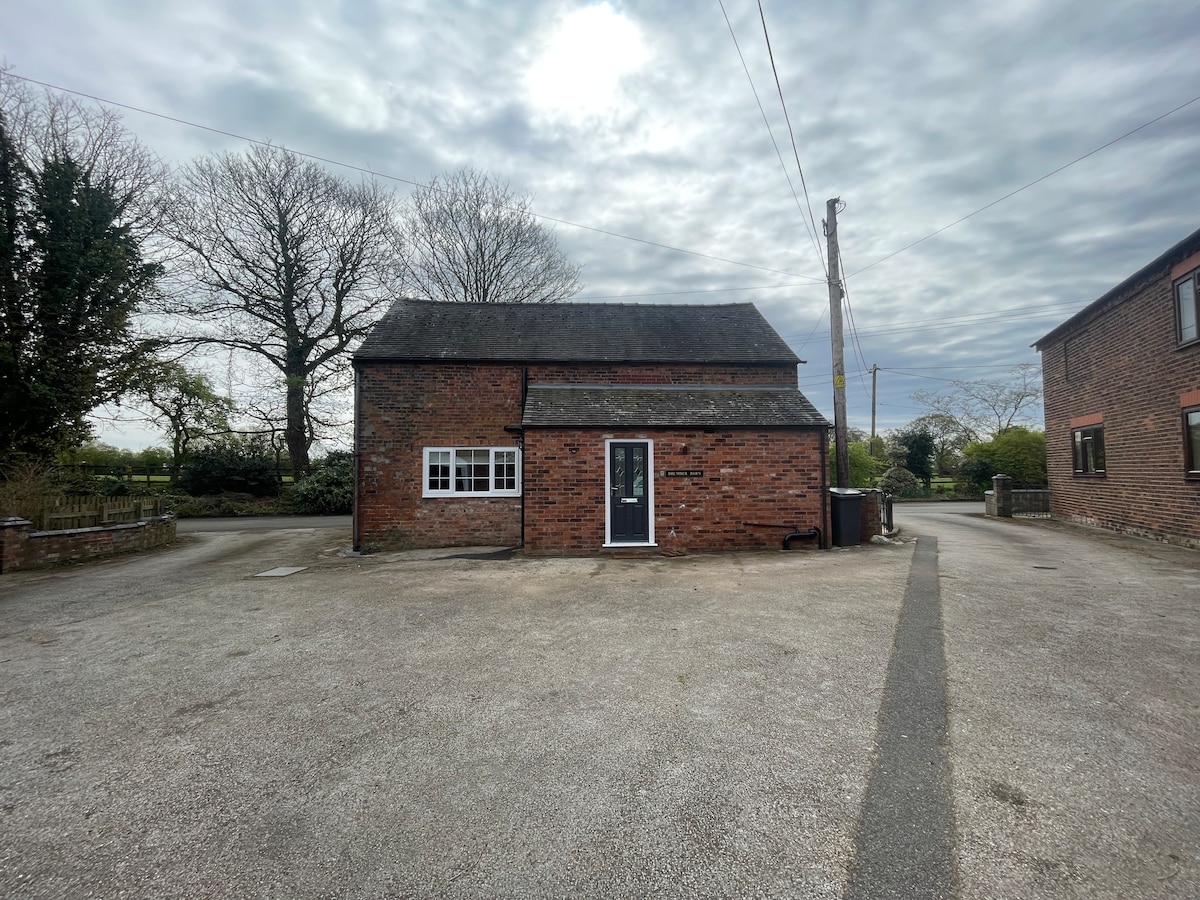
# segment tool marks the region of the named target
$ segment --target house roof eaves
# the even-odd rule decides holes
[[[1200,230],[1197,230],[1093,301],[1036,341],[1030,346],[1041,352],[1045,346],[1056,341],[1078,327],[1122,296],[1132,286],[1161,269],[1175,256],[1183,257],[1200,248]]]
[[[565,355],[558,357],[497,357],[439,356],[431,355],[422,357],[408,356],[401,358],[383,355],[366,355],[354,354],[351,361],[353,365],[373,363],[436,364],[446,363],[512,365],[575,365],[580,364],[653,366],[662,364],[720,366],[734,365],[750,368],[789,366],[806,364],[808,360],[789,358],[748,360],[741,358],[729,358],[709,357],[705,358],[657,356],[653,359],[617,357],[576,357]]]
[[[690,386],[537,385],[529,387],[522,423],[525,428],[592,428],[615,427],[676,428],[759,428],[818,429],[829,428],[829,423],[797,388],[724,385]]]

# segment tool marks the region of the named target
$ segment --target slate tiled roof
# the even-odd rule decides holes
[[[797,389],[745,386],[688,387],[584,385],[531,385],[528,391],[523,422],[525,427],[596,427],[619,426],[660,427],[829,427],[829,423]]]
[[[564,303],[546,304],[478,304],[398,300],[356,351],[355,360],[556,362],[797,364],[800,360],[751,303],[692,305]]]

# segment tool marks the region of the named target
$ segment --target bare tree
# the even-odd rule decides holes
[[[179,191],[167,217],[167,233],[186,251],[177,291],[178,311],[196,321],[199,331],[185,339],[190,343],[216,345],[256,355],[278,372],[284,399],[286,444],[295,476],[307,473],[315,426],[308,406],[317,386],[346,377],[349,351],[370,328],[397,292],[395,198],[372,181],[354,185],[280,148],[258,146],[244,153],[201,158],[181,170]]]
[[[939,393],[920,391],[913,394],[912,399],[929,408],[931,413],[941,416],[943,425],[955,428],[972,443],[1003,433],[1015,425],[1029,420],[1030,416],[1039,406],[1042,396],[1041,368],[1032,364],[1023,364],[1012,369],[1003,381],[953,381],[950,389]]]
[[[170,181],[168,167],[126,128],[119,114],[106,107],[90,105],[70,95],[49,90],[40,90],[4,69],[0,69],[0,107],[10,138],[31,166],[39,168],[44,160],[71,159],[91,184],[104,185],[121,209],[120,225],[131,229],[141,245],[152,239],[159,222],[166,187]]]
[[[463,302],[552,302],[572,297],[584,287],[578,279],[580,267],[569,262],[558,247],[556,237],[531,213],[532,197],[517,194],[508,186],[472,169],[463,169],[440,177],[414,192],[403,216],[404,247],[401,255],[408,294],[432,300]]]

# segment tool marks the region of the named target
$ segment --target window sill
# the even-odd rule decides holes
[[[459,492],[457,493],[422,493],[422,499],[478,499],[483,498],[506,499],[519,498],[521,494],[508,492],[503,493],[493,492]]]
[[[1106,472],[1073,472],[1073,478],[1092,479],[1102,479],[1106,478]]]
[[[611,548],[652,548],[660,546],[655,542],[624,542],[620,543],[606,542],[601,547],[606,549]]]

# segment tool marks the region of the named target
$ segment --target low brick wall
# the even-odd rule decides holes
[[[875,489],[864,489],[860,512],[860,543],[869,543],[872,537],[883,533],[880,508],[882,500],[882,491]]]
[[[1050,491],[1035,489],[1013,490],[1013,516],[1044,517],[1050,517]]]
[[[986,516],[1005,517],[1021,516],[1030,517],[1050,517],[1050,491],[1046,489],[1012,489],[1011,480],[1001,474],[993,479],[994,490],[984,492],[985,512]]]
[[[51,531],[36,531],[30,521],[17,518],[0,519],[0,573],[44,567],[64,562],[105,557],[161,546],[174,540],[176,533],[175,516],[167,515],[119,525]]]

